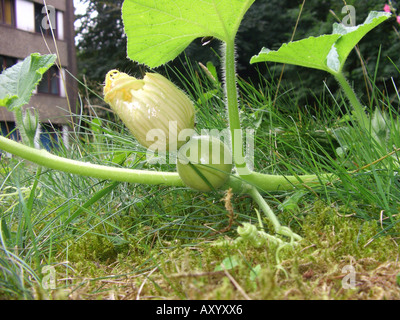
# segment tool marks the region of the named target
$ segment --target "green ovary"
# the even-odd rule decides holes
[[[185,185],[195,190],[206,192],[219,189],[221,187],[227,182],[232,169],[232,158],[231,153],[227,146],[218,139],[219,138],[208,136],[197,136],[191,138],[186,144],[182,146],[178,153],[177,169],[180,176]]]

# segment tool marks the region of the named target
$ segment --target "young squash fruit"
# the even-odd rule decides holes
[[[108,103],[139,142],[143,146],[154,151],[175,151],[187,141],[187,135],[183,135],[181,140],[180,133],[186,129],[193,131],[195,116],[195,111],[192,101],[188,98],[184,92],[179,89],[170,81],[161,75],[154,73],[146,73],[143,79],[138,79],[116,70],[112,70],[107,73],[105,80],[104,93],[104,101]]]
[[[205,192],[216,190],[224,185],[229,178],[232,168],[232,157],[231,152],[227,146],[218,138],[211,136],[194,136],[179,149],[177,160],[177,170],[181,178],[185,185],[195,190]]]

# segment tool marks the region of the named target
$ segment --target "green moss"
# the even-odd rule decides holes
[[[256,299],[400,299],[400,290],[396,282],[399,269],[396,260],[399,253],[398,248],[393,239],[388,236],[374,238],[380,230],[380,225],[375,221],[366,221],[351,217],[339,216],[336,209],[316,203],[313,210],[309,210],[303,222],[304,239],[299,246],[278,251],[276,246],[266,246],[256,249],[246,242],[233,247],[216,247],[206,243],[190,247],[178,246],[167,248],[159,244],[149,251],[142,251],[137,254],[120,254],[115,262],[110,264],[110,257],[116,257],[111,243],[92,235],[86,241],[94,241],[94,245],[81,244],[77,247],[86,260],[86,265],[80,260],[75,266],[81,274],[97,277],[114,274],[117,269],[125,283],[117,289],[123,294],[129,288],[132,297],[139,293],[143,297],[163,297],[175,299],[241,299],[248,297]],[[344,290],[342,280],[347,274],[342,267],[351,265],[356,273],[356,288]],[[237,263],[230,265],[225,272],[217,268],[228,257],[236,259]],[[100,282],[93,281],[88,288],[88,292],[97,292]],[[93,252],[88,255],[88,248],[93,248]],[[140,270],[137,265],[147,266]],[[92,264],[90,259],[100,261]],[[109,294],[102,284],[105,294]]]

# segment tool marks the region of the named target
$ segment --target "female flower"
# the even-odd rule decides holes
[[[177,167],[178,173],[185,185],[199,191],[206,192],[220,188],[226,183],[229,178],[232,168],[232,156],[230,150],[221,140],[216,137],[210,136],[194,136],[179,149]]]

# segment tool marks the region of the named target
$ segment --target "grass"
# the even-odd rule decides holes
[[[346,121],[347,103],[339,96],[330,96],[328,89],[324,97],[316,97],[316,106],[299,107],[290,92],[281,87],[279,99],[273,104],[277,84],[267,82],[262,76],[258,86],[239,80],[241,114],[244,127],[256,130],[254,165],[256,171],[277,174],[313,174],[334,173],[337,178],[328,184],[314,188],[298,188],[288,192],[263,194],[282,224],[291,228],[304,238],[298,246],[279,248],[272,242],[257,246],[249,242],[234,244],[226,240],[238,238],[237,227],[246,222],[258,226],[256,211],[258,207],[245,195],[216,193],[202,194],[183,188],[154,187],[104,181],[47,170],[14,158],[1,160],[0,207],[1,219],[0,272],[0,299],[300,299],[400,299],[400,275],[398,239],[400,232],[399,215],[400,195],[397,152],[393,152],[393,146],[400,146],[399,128],[395,126],[399,101],[390,101],[375,87],[374,102],[389,114],[384,127],[385,140],[377,140]],[[100,115],[92,108],[89,116],[80,115],[77,119],[79,134],[72,136],[70,150],[61,146],[56,152],[69,158],[139,169],[174,171],[174,164],[152,165],[146,161],[145,151],[112,114]],[[198,129],[226,128],[225,109],[220,82],[212,79],[201,68],[189,63],[186,75],[173,70],[165,70],[181,79],[179,85],[185,89],[196,103]],[[349,282],[349,265],[355,272],[354,287],[344,288]],[[270,222],[264,217],[265,232],[272,230]]]
[[[73,279],[82,285],[72,295],[74,299],[85,299],[98,297],[107,298],[134,299],[247,299],[399,299],[399,290],[396,280],[397,267],[395,263],[397,247],[390,239],[384,238],[368,243],[368,237],[372,237],[377,230],[375,225],[364,225],[362,236],[358,232],[358,223],[338,216],[334,209],[321,212],[321,208],[315,207],[304,227],[307,235],[300,247],[279,252],[273,247],[254,248],[245,244],[235,247],[216,247],[204,242],[188,248],[176,243],[175,248],[155,249],[151,250],[155,257],[150,266],[146,267],[142,264],[150,261],[139,261],[131,254],[118,256],[114,263],[95,263],[91,258],[79,256],[77,275],[82,272],[90,277],[85,279],[78,277]],[[352,265],[356,271],[356,288],[346,290],[342,289],[343,269],[347,265]],[[218,266],[223,262],[228,270],[219,270]],[[133,267],[140,269],[135,272],[129,272]],[[236,261],[229,265],[227,258]],[[137,252],[137,248],[133,247],[130,252]],[[280,268],[276,267],[279,262]]]

